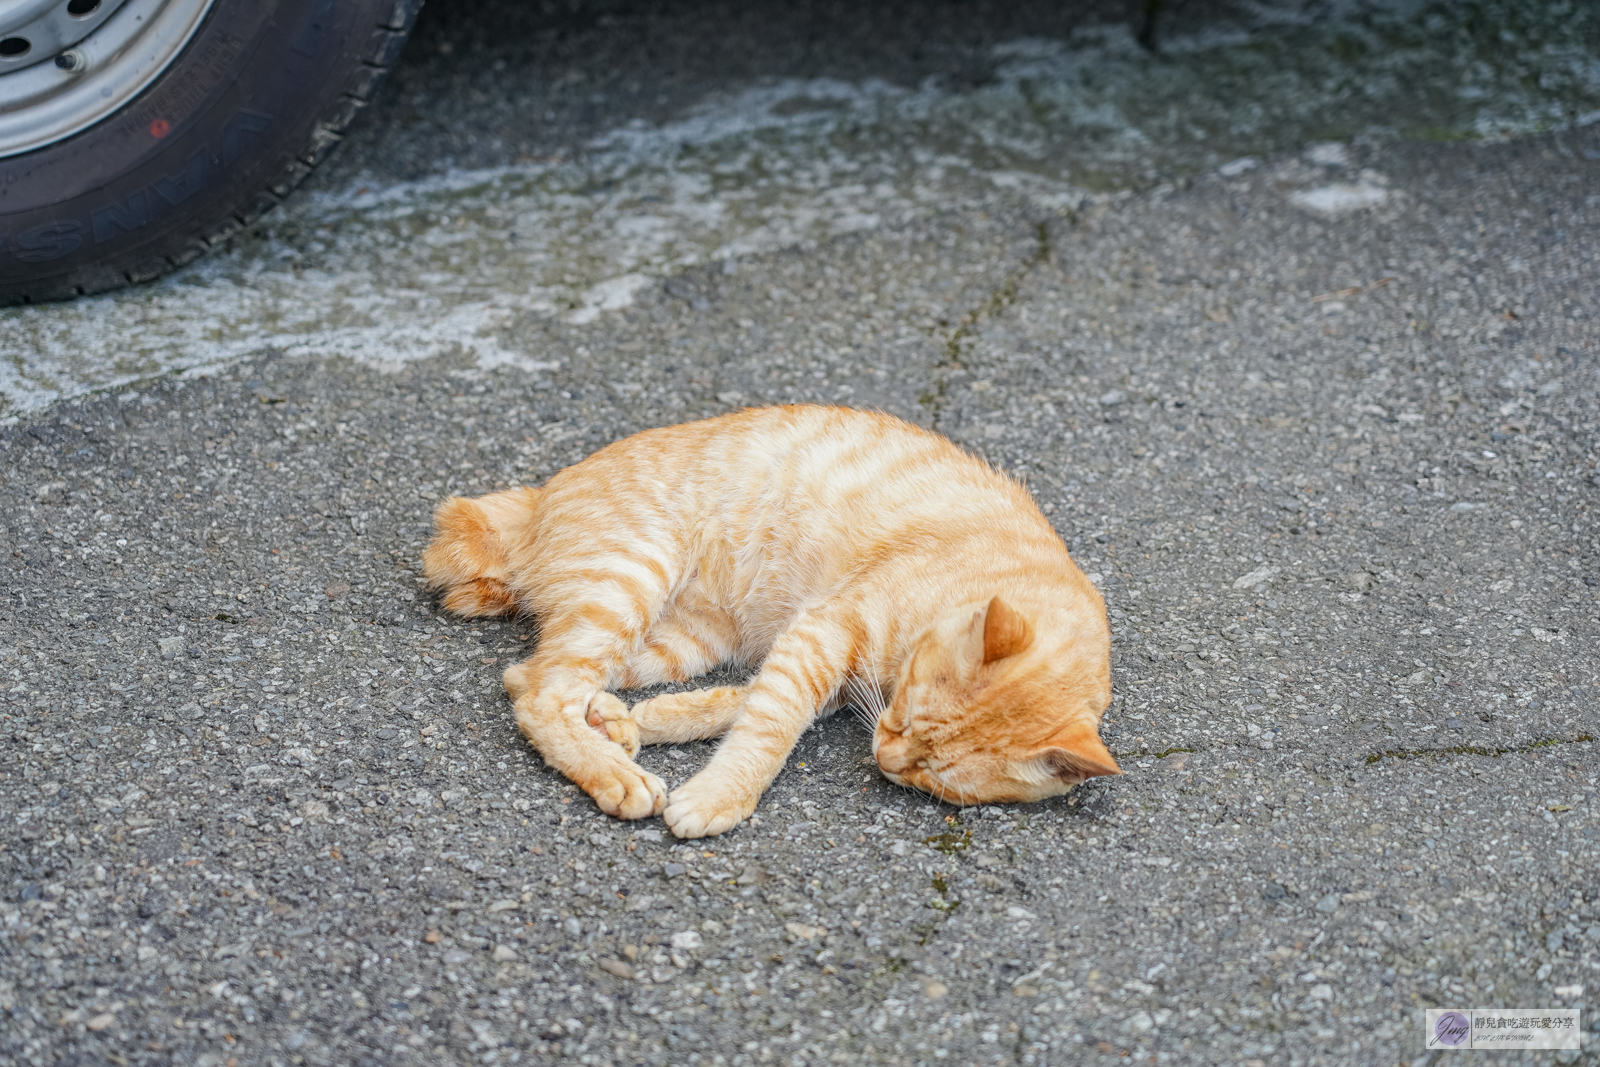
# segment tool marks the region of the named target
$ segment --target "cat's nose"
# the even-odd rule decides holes
[[[910,744],[903,738],[896,737],[885,741],[879,745],[875,755],[879,766],[886,773],[893,775],[901,774],[915,766],[915,755]]]

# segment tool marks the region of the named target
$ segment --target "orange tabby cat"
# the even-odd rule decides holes
[[[549,765],[569,776],[609,814],[632,820],[659,813],[680,839],[719,834],[748,817],[808,724],[848,702],[875,715],[873,752],[885,777],[957,803],[1032,801],[1066,792],[1088,777],[1121,773],[1096,732],[1110,698],[1109,635],[1103,603],[1023,487],[934,434],[888,416],[839,408],[791,406],[759,409],[633,435],[554,475],[545,485],[441,503],[424,570],[448,609],[466,615],[534,614],[541,627],[535,654],[503,674],[519,726]],[[668,796],[660,780],[632,762],[639,745],[725,736],[706,768]],[[723,662],[762,663],[750,685],[667,694],[626,707],[608,690],[688,680]]]

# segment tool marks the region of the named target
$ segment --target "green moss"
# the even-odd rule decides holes
[[[966,850],[970,847],[971,831],[966,831],[961,834],[947,832],[930,836],[924,839],[925,843],[948,856]]]
[[[1497,758],[1502,755],[1527,753],[1539,749],[1561,745],[1594,742],[1592,735],[1584,734],[1571,739],[1546,739],[1521,747],[1490,747],[1464,745],[1433,749],[1387,750],[1369,755],[1364,762],[1369,765],[1386,758],[1401,759],[1412,759],[1453,755],[1476,755]]]
[[[1451,143],[1483,140],[1481,136],[1473,130],[1434,125],[1429,125],[1415,129],[1412,133],[1419,140],[1442,143]]]
[[[930,901],[928,906],[934,910],[948,914],[960,907],[962,902],[959,898],[950,898],[948,880],[943,875],[935,874],[932,879],[932,886],[941,899]]]

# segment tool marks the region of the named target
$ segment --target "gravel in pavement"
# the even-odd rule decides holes
[[[506,324],[505,338],[556,367],[491,371],[447,357],[386,372],[336,359],[266,359],[63,404],[2,431],[7,611],[0,630],[0,1050],[18,1064],[585,1063],[1413,1063],[1424,1006],[1579,1006],[1597,1022],[1596,557],[1598,128],[1496,145],[1395,147],[1264,159],[1257,167],[1046,216],[966,211],[680,275],[584,328],[536,316]],[[434,500],[538,480],[622,434],[755,403],[814,400],[878,407],[941,430],[1028,482],[1111,608],[1116,695],[1104,734],[1128,773],[1045,805],[958,810],[888,787],[869,764],[867,735],[845,715],[811,730],[749,824],[721,838],[680,845],[659,824],[610,821],[518,741],[497,676],[537,638],[528,626],[444,617],[419,586],[419,557]],[[691,775],[709,748],[686,744],[642,756],[670,784]]]

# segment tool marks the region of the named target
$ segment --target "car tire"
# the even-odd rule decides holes
[[[216,0],[186,45],[146,89],[111,116],[67,138],[0,161],[0,304],[36,303],[96,293],[154,279],[219,245],[279,202],[335,149],[398,55],[422,0]]]

